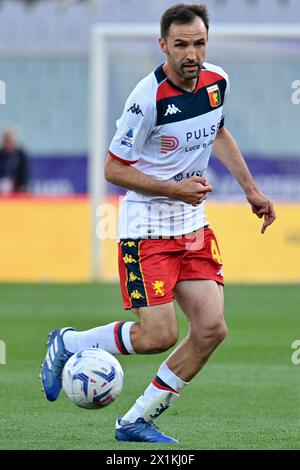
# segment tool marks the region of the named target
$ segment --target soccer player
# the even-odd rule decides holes
[[[179,397],[181,392],[201,369],[215,349],[225,337],[227,330],[223,313],[223,277],[222,262],[217,240],[206,220],[204,203],[212,189],[205,176],[210,156],[212,150],[231,172],[243,189],[254,214],[263,219],[262,234],[276,218],[273,205],[257,186],[234,139],[224,125],[224,105],[229,95],[229,79],[223,68],[204,62],[208,40],[209,21],[206,6],[181,4],[171,7],[162,15],[160,45],[167,61],[139,83],[128,98],[122,115],[117,124],[118,128],[110,146],[105,169],[106,180],[129,190],[121,205],[119,220],[119,268],[121,288],[125,309],[133,309],[140,320],[136,322],[120,321],[81,332],[68,328],[51,332],[48,350],[42,371],[42,377],[46,397],[52,401],[57,398],[61,388],[61,371],[68,357],[77,351],[91,347],[100,347],[113,354],[153,354],[169,350],[178,340],[178,329],[173,302],[174,296],[189,321],[189,334],[160,366],[152,382],[126,413],[116,421],[115,438],[121,441],[140,441],[176,443],[176,439],[162,434],[152,422]]]

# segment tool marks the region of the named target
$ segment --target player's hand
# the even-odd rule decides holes
[[[264,217],[264,222],[262,226],[261,233],[264,234],[268,226],[274,222],[276,218],[276,214],[272,202],[262,193],[257,189],[252,193],[246,195],[249,203],[250,203],[253,212],[257,217],[262,218]]]
[[[207,193],[212,191],[213,189],[211,185],[209,185],[205,177],[194,176],[184,181],[176,184],[174,190],[174,199],[177,199],[194,206],[197,206],[207,199]]]

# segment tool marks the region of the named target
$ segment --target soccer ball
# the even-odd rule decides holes
[[[123,388],[124,374],[121,366],[118,360],[109,353],[101,349],[92,348],[75,353],[67,362],[64,367],[62,374],[62,385],[65,392],[70,399],[78,406],[89,409],[98,409],[106,406],[113,402],[120,394]]]

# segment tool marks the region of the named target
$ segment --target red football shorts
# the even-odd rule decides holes
[[[213,232],[210,228],[206,227],[191,234],[165,239],[128,239],[119,241],[119,271],[121,288],[125,309],[152,306],[172,302],[174,298],[173,290],[178,282],[188,280],[213,280],[220,284],[224,285],[222,262],[217,241]]]

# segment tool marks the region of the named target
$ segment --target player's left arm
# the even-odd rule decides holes
[[[252,212],[260,218],[264,217],[264,222],[260,233],[265,233],[266,228],[274,222],[276,218],[276,214],[272,202],[261,192],[253,178],[235,140],[229,131],[224,126],[218,133],[213,146],[213,152],[217,157],[229,170],[244,190],[247,199],[252,208]]]

